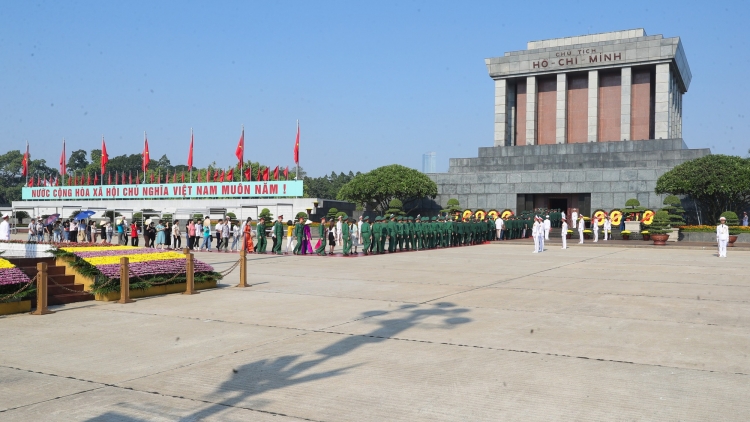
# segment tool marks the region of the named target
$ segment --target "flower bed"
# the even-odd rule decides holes
[[[680,229],[683,232],[695,232],[712,233],[716,233],[717,227],[712,225],[693,225],[691,226],[681,226]],[[750,226],[732,226],[731,229],[736,230],[742,233],[746,233],[750,234]]]
[[[73,268],[83,276],[93,278],[94,282],[91,286],[91,291],[96,294],[104,295],[111,292],[119,292],[120,284],[112,280],[119,280],[120,274],[120,259],[126,256],[129,260],[130,284],[130,290],[145,290],[155,285],[186,283],[186,255],[177,252],[127,246],[77,247],[68,245],[52,252],[56,257],[69,259]],[[199,260],[194,260],[194,279],[196,284],[220,280],[221,275],[214,271],[213,267]]]
[[[4,296],[16,292],[26,283],[31,281],[29,277],[13,264],[7,260],[0,257],[0,296]],[[20,293],[6,298],[2,302],[7,302],[20,299],[29,296],[33,296],[35,290],[35,286],[31,286]]]

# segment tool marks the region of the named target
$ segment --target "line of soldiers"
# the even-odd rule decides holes
[[[473,218],[461,221],[450,219],[446,217],[421,217],[393,216],[389,217],[377,216],[372,224],[369,217],[364,217],[360,235],[364,254],[379,254],[406,251],[412,251],[472,245],[495,239],[495,224],[490,218],[486,217],[482,220]],[[388,244],[386,249],[386,240]]]

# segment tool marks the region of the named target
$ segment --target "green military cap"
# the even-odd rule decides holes
[[[375,219],[375,221],[381,221],[381,217],[380,216],[376,216]]]
[[[399,216],[397,217],[397,221],[403,221],[403,217]]]
[[[436,217],[434,216],[429,219],[432,221],[436,221]]]

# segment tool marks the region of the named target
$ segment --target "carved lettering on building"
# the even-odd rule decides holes
[[[611,62],[621,61],[623,57],[623,52],[604,52],[600,51],[596,48],[582,48],[578,49],[555,52],[555,57],[553,58],[536,60],[531,62],[532,70],[541,70],[555,68],[562,68],[570,66],[574,66],[596,64],[605,64]]]

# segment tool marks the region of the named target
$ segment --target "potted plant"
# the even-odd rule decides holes
[[[583,232],[585,240],[586,239],[590,239],[592,236],[592,231],[589,229],[585,229]]]
[[[649,228],[649,234],[654,245],[665,245],[671,231],[671,227],[669,223],[669,214],[665,211],[656,211],[653,221]]]
[[[650,232],[646,230],[640,232],[643,237],[644,242],[645,241],[649,241],[650,239]]]
[[[572,234],[574,233],[573,230],[569,230],[571,229],[567,230],[566,238],[569,239],[571,239]]]
[[[667,212],[670,224],[672,228],[670,234],[669,241],[677,241],[679,238],[679,228],[686,224],[682,216],[685,212],[681,205],[680,198],[674,195],[669,195],[664,199],[663,204],[667,205],[661,209]]]
[[[726,223],[729,227],[729,238],[728,247],[734,247],[734,243],[737,239],[739,234],[740,234],[739,221],[737,214],[731,211],[726,211],[720,215],[726,219]]]
[[[629,240],[629,239],[631,232],[632,231],[624,230],[620,232],[623,239],[624,240]]]

